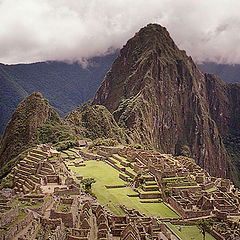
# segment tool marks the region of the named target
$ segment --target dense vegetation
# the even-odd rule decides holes
[[[44,62],[29,64],[7,65],[0,64],[0,137],[3,132],[5,127],[17,105],[28,95],[36,91],[40,92],[48,99],[50,103],[56,110],[62,116],[73,110],[93,96],[107,72],[110,68],[112,63],[116,57],[117,52],[106,56],[96,57],[89,60],[89,64],[85,69],[79,63],[49,62]]]

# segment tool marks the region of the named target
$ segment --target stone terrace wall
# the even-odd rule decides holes
[[[79,149],[79,153],[82,157],[87,159],[88,160],[95,160],[99,158],[99,157],[88,153],[84,152],[80,150]]]
[[[120,148],[115,148],[103,146],[100,146],[100,149],[105,152],[107,152],[112,154],[116,154],[122,149]]]
[[[76,188],[68,189],[64,189],[62,190],[58,188],[56,188],[54,189],[54,193],[56,196],[71,195],[79,195],[81,191],[80,189]]]
[[[16,224],[8,230],[4,237],[4,240],[12,240],[16,234],[26,227],[29,223],[33,220],[34,216],[32,212],[28,213],[22,220],[18,221],[18,223]]]
[[[73,217],[72,213],[68,213],[56,212],[55,210],[51,209],[50,216],[51,219],[56,219],[61,218],[63,223],[64,223],[65,227],[71,227],[72,229],[73,225]]]
[[[53,201],[53,198],[51,197],[45,201],[44,202],[39,208],[34,211],[38,212],[39,214],[43,214]]]
[[[1,215],[0,226],[1,227],[6,226],[10,224],[15,221],[18,215],[18,205],[15,206],[9,211]]]

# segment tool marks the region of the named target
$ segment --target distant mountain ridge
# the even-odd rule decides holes
[[[61,116],[66,114],[79,106],[93,97],[96,91],[117,55],[118,51],[114,53],[104,56],[89,59],[89,65],[84,69],[80,64],[76,63],[69,64],[64,62],[43,62],[28,64],[6,65],[0,63],[0,137],[3,132],[5,127],[17,105],[27,96],[33,92],[40,91],[47,99],[48,97],[50,103]]]
[[[240,83],[240,64],[236,64],[232,65],[228,64],[220,64],[212,62],[204,62],[200,64],[197,64],[198,66],[203,72],[208,73],[212,73],[217,75],[224,81],[230,83]]]

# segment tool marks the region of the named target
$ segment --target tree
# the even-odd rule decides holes
[[[93,178],[86,178],[82,180],[81,179],[81,184],[85,185],[84,186],[85,190],[87,190],[87,191],[91,189],[92,184],[96,182],[97,181]]]
[[[210,219],[202,219],[198,221],[197,225],[199,229],[203,236],[203,240],[205,240],[206,234],[206,232],[210,230],[212,224],[212,220]]]

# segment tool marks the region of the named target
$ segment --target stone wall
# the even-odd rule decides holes
[[[99,150],[98,149],[97,154],[104,157],[111,157],[112,155],[113,154],[109,153],[103,151]]]
[[[203,211],[199,210],[200,211],[194,210],[185,209],[172,197],[169,198],[169,203],[173,209],[175,209],[179,214],[185,218],[193,218],[205,216],[209,216],[211,214],[211,210],[207,210]]]
[[[156,199],[161,198],[161,193],[139,193],[139,198],[142,199]]]
[[[63,190],[59,188],[55,188],[54,190],[54,194],[57,196],[70,195],[79,195],[81,191],[80,189],[76,188],[67,189],[63,189]]]
[[[4,240],[12,240],[16,234],[25,228],[34,218],[34,216],[32,212],[29,213],[21,220],[16,223],[18,224],[16,224],[8,230],[4,237]]]
[[[79,149],[79,153],[82,157],[87,159],[88,160],[94,160],[98,159],[98,156],[93,155],[82,151],[80,150]]]
[[[1,214],[0,227],[6,226],[10,224],[15,221],[18,215],[18,205],[15,206],[9,211],[3,214]]]
[[[220,240],[224,240],[226,239],[214,230],[210,230],[210,233],[215,239]]]
[[[100,146],[100,149],[105,152],[108,152],[112,154],[116,154],[120,152],[118,151],[121,151],[121,148],[108,147],[104,146]]]
[[[49,228],[50,230],[54,230],[58,227],[56,226],[60,226],[62,224],[62,220],[61,218],[57,219],[50,219],[41,217],[40,220],[40,222],[44,228]]]
[[[50,199],[45,200],[43,204],[42,204],[38,209],[34,210],[40,214],[43,214],[53,201],[53,198],[51,197],[48,198]]]
[[[65,227],[69,227],[72,228],[74,224],[73,223],[73,217],[72,213],[70,213],[56,212],[55,210],[51,209],[50,214],[50,219],[56,219],[61,218],[63,223],[64,223]]]

